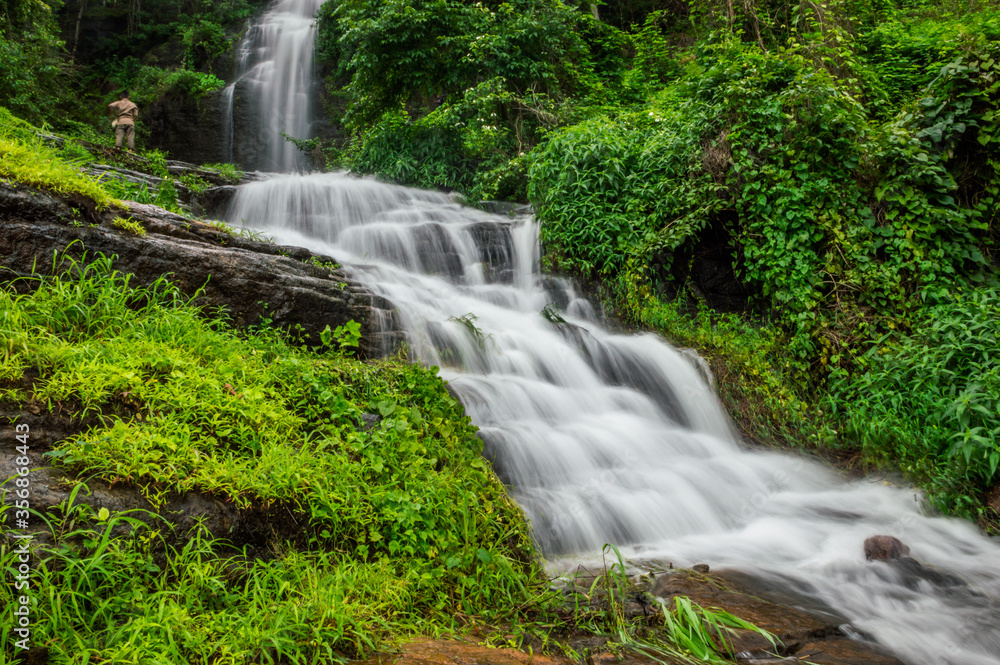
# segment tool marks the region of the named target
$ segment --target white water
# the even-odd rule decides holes
[[[235,94],[237,87],[241,87],[245,98],[256,111],[250,117],[255,126],[247,128],[248,144],[258,146],[258,152],[238,160],[244,168],[287,172],[302,168],[306,162],[294,145],[283,138],[282,132],[295,138],[307,139],[312,136],[312,106],[313,68],[312,55],[316,32],[314,18],[324,0],[278,0],[250,28],[236,50],[237,79],[223,90],[224,126],[223,146],[230,162],[235,160],[234,127]]]
[[[509,219],[461,207],[442,194],[398,187],[336,174],[280,177],[242,186],[229,216],[288,244],[301,245],[336,257],[375,292],[393,302],[415,358],[439,366],[485,439],[487,454],[532,522],[535,539],[558,568],[597,558],[604,542],[618,543],[632,559],[670,561],[680,566],[703,562],[778,577],[819,597],[849,617],[855,630],[869,634],[912,663],[1000,664],[1000,548],[966,522],[924,516],[914,491],[874,481],[846,482],[821,465],[791,456],[745,450],[737,441],[714,394],[687,357],[652,335],[613,336],[590,317],[591,308],[564,282],[542,279],[537,270],[537,227],[531,218]],[[948,588],[918,579],[905,580],[891,565],[864,561],[862,541],[879,533],[899,536],[920,562],[960,578],[966,586]],[[548,303],[564,302],[568,324],[553,324],[540,313]],[[481,340],[457,319],[473,314]]]
[[[782,580],[784,584],[822,599],[851,619],[852,629],[870,635],[911,664],[1000,665],[1000,547],[965,521],[924,516],[916,492],[874,480],[846,482],[824,466],[792,456],[746,450],[736,438],[716,397],[688,357],[652,335],[614,336],[594,320],[592,307],[564,281],[543,278],[538,271],[537,226],[531,218],[509,219],[458,206],[443,194],[397,187],[337,174],[279,176],[240,187],[228,218],[292,244],[336,257],[361,281],[396,305],[398,319],[416,359],[438,366],[482,433],[488,455],[532,522],[534,537],[556,571],[599,559],[603,543],[617,543],[633,561],[669,561],[684,567],[701,562]],[[274,142],[275,126],[295,136],[308,137],[308,80],[313,34],[306,23],[320,0],[281,0],[260,22],[260,51],[247,75],[260,84],[259,104],[273,112],[264,139],[276,167],[288,171],[298,164]],[[910,547],[912,556],[959,584],[906,575],[890,564],[865,562],[862,541],[875,534],[896,535]],[[566,323],[553,323],[540,313],[549,303],[561,303]]]

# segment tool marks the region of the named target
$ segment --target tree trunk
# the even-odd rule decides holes
[[[80,0],[80,6],[76,20],[75,27],[73,45],[71,56],[71,60],[75,62],[80,33],[82,19],[87,2],[87,0]]]

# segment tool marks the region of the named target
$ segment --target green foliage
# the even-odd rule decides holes
[[[503,79],[508,90],[556,95],[594,85],[586,45],[580,35],[580,27],[593,18],[555,0],[539,2],[487,3],[473,4],[455,1],[379,2],[372,0],[329,0],[320,11],[319,57],[337,67],[337,75],[351,80],[348,88],[353,100],[346,118],[348,126],[356,129],[377,120],[386,111],[422,98],[458,95],[473,82]]]
[[[130,216],[128,217],[120,217],[120,216],[113,219],[111,223],[115,227],[134,235],[141,237],[146,235],[146,231],[142,224]]]
[[[339,349],[343,350],[358,347],[361,339],[361,328],[360,324],[353,320],[350,321],[331,330],[328,324],[321,333],[321,340],[324,346],[331,347],[335,341]]]
[[[60,86],[65,79],[66,68],[61,56],[62,42],[59,38],[52,11],[58,4],[16,0],[12,0],[0,8],[0,105],[11,109],[17,114],[37,122],[48,119],[61,104]]]
[[[831,377],[831,394],[828,400],[843,415],[848,435],[859,439],[867,454],[883,463],[898,463],[909,476],[923,481],[930,490],[932,500],[942,509],[977,517],[977,495],[995,482],[1000,458],[1000,365],[996,358],[1000,345],[1000,294],[994,289],[957,292],[917,314],[908,333],[872,341],[859,361],[860,370],[852,375],[836,371]]]
[[[819,354],[831,299],[857,319],[872,307],[883,312],[907,312],[917,294],[941,293],[957,280],[980,279],[995,223],[996,161],[990,155],[996,128],[991,106],[997,98],[997,66],[989,44],[966,54],[942,68],[918,105],[883,128],[873,129],[852,91],[857,81],[842,74],[853,67],[850,46],[832,39],[830,30],[772,53],[732,40],[698,46],[698,68],[636,113],[597,117],[556,133],[531,155],[529,195],[537,204],[550,264],[585,274],[615,274],[634,256],[660,279],[683,279],[692,249],[707,228],[724,226],[734,249],[734,270],[783,318],[800,363],[812,362]]]
[[[189,67],[197,69],[207,64],[230,49],[232,44],[227,38],[223,27],[211,20],[199,19],[182,29],[182,39],[185,49],[185,64]]]
[[[215,164],[204,164],[202,168],[211,170],[229,181],[233,184],[237,184],[244,176],[244,172],[235,165],[227,163],[217,163]]]
[[[670,639],[683,654],[689,654],[698,662],[720,664],[729,663],[736,653],[730,641],[737,629],[754,631],[763,637],[773,646],[777,646],[777,637],[739,618],[724,610],[704,608],[685,597],[679,596],[673,598],[673,608],[663,604],[664,624]]]
[[[68,154],[46,145],[30,125],[11,116],[7,109],[0,107],[0,177],[62,194],[81,196],[91,200],[100,209],[121,203],[101,183],[80,171],[78,161],[70,161],[74,158],[72,148]],[[76,159],[80,159],[80,153],[76,152]]]
[[[654,105],[648,110],[612,118],[601,116],[556,133],[530,157],[529,194],[543,223],[542,238],[551,266],[586,274],[609,274],[622,268],[629,255],[646,251],[644,247],[674,248],[703,227],[711,210],[718,207],[713,194],[717,188],[709,174],[700,173],[700,136],[711,119],[705,108],[695,104],[683,104],[676,108]]]
[[[162,183],[152,191],[146,183],[135,184],[112,177],[101,181],[104,188],[118,199],[125,201],[132,201],[139,203],[156,205],[175,213],[183,212],[178,202],[176,189],[171,179],[164,179]]]
[[[133,74],[123,73],[118,75],[117,81],[118,87],[131,89],[131,99],[141,106],[147,106],[165,96],[182,96],[197,97],[224,88],[224,82],[213,74],[200,72],[185,68],[170,69],[153,66],[141,66],[135,70]]]
[[[418,186],[457,189],[474,198],[523,198],[525,183],[523,155],[537,144],[545,131],[577,113],[569,99],[582,97],[596,103],[607,98],[606,85],[620,85],[629,39],[620,32],[596,21],[589,13],[556,1],[473,4],[451,0],[444,2],[374,2],[370,0],[329,0],[320,11],[319,58],[333,68],[330,84],[347,102],[342,121],[353,134],[351,145],[339,160],[345,166]]]

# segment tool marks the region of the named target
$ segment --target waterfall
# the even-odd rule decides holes
[[[314,18],[324,0],[277,0],[248,30],[236,49],[236,79],[223,90],[223,149],[230,160],[247,169],[286,172],[304,168],[307,163],[294,144],[285,140],[283,133],[295,138],[307,139],[312,136],[313,47],[316,33]],[[248,107],[246,116],[237,118],[237,103],[243,103]],[[242,120],[244,137],[240,143],[236,139],[237,126]]]
[[[739,443],[718,400],[691,358],[652,335],[616,335],[605,329],[569,282],[539,274],[537,224],[529,215],[511,219],[461,206],[442,193],[410,189],[340,174],[277,176],[240,187],[228,217],[282,241],[334,256],[373,291],[394,303],[414,359],[437,366],[481,432],[487,456],[531,521],[534,538],[555,570],[598,559],[603,543],[616,543],[627,556],[688,566],[703,561],[718,567],[733,567],[808,591],[850,618],[853,629],[872,636],[911,663],[1000,664],[1000,548],[965,521],[926,516],[914,491],[870,479],[847,481],[820,464],[796,456],[749,450]],[[876,533],[899,536],[922,563],[963,582],[958,586],[908,579],[888,564],[865,562],[862,541]]]
[[[554,571],[599,559],[603,543],[615,543],[632,559],[736,568],[813,595],[848,617],[855,631],[869,635],[912,664],[1000,665],[1000,547],[967,522],[925,515],[915,491],[871,479],[847,481],[824,466],[798,456],[749,450],[740,443],[697,362],[653,335],[612,335],[595,316],[592,306],[565,280],[542,276],[538,266],[538,227],[532,216],[504,217],[457,205],[449,196],[336,174],[277,175],[239,188],[227,218],[281,241],[335,257],[359,280],[397,307],[393,319],[404,329],[413,359],[438,367],[482,434],[486,454],[531,521],[534,538]],[[309,136],[309,73],[314,35],[310,23],[320,0],[279,0],[247,37],[246,69],[230,98],[245,85],[261,119],[262,166],[288,172],[298,166],[293,147],[282,141],[278,130],[300,137]],[[911,549],[911,554],[940,575],[914,578],[887,564],[865,562],[863,540],[878,533],[899,536]]]

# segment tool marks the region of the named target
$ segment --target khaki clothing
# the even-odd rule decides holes
[[[138,114],[138,109],[136,105],[126,98],[124,98],[112,103],[108,105],[109,115],[113,120],[117,119],[119,126],[124,125],[132,126],[137,118]]]
[[[130,123],[127,124],[121,122],[115,127],[116,139],[116,148],[121,148],[124,139],[127,139],[127,143],[129,150],[134,149],[134,125]]]

